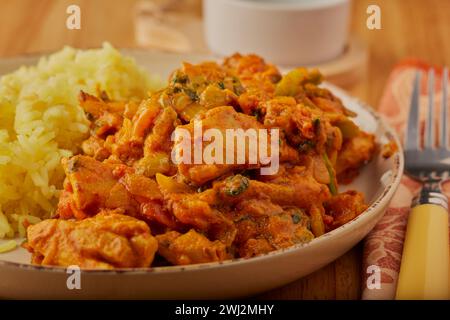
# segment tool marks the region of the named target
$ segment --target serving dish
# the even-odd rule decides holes
[[[316,270],[340,256],[352,247],[368,233],[383,214],[399,183],[403,169],[402,152],[397,152],[390,159],[385,159],[379,154],[361,172],[351,185],[341,187],[360,190],[364,193],[370,206],[365,212],[350,222],[314,240],[306,245],[298,245],[250,259],[237,259],[221,262],[187,266],[161,267],[142,269],[88,270],[81,271],[80,278],[81,289],[68,290],[67,281],[70,275],[64,268],[53,268],[29,265],[30,256],[23,248],[0,255],[0,297],[9,298],[81,298],[85,299],[102,298],[114,299],[169,298],[220,298],[245,297],[277,287],[295,280]],[[382,144],[394,140],[399,146],[399,141],[395,134],[371,108],[349,96],[343,91],[329,84],[325,84],[332,92],[343,100],[344,105],[359,115],[354,121],[365,130],[375,134],[378,142]],[[183,61],[197,62],[205,60],[205,56],[167,54],[134,50],[124,50],[125,54],[135,57],[139,65],[164,77]],[[13,70],[23,64],[36,63],[37,56],[5,60],[0,62],[0,75]]]

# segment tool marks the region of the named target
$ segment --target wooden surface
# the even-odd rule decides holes
[[[406,57],[417,57],[437,65],[450,64],[450,0],[354,0],[352,10],[351,34],[366,43],[369,49],[369,60],[367,70],[362,80],[347,90],[376,107],[390,70],[397,62]],[[0,57],[43,51],[56,50],[65,45],[70,45],[83,48],[99,46],[105,40],[118,47],[138,47],[134,36],[133,11],[136,0],[0,0]],[[362,244],[359,244],[345,255],[329,265],[309,276],[282,288],[274,290],[261,296],[266,299],[359,299],[361,289],[361,262]],[[66,9],[69,4],[79,4],[82,11],[82,30],[69,30],[65,28]],[[368,30],[366,26],[366,9],[369,4],[378,4],[381,9],[382,30]]]

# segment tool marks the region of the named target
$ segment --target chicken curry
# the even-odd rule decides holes
[[[323,78],[318,71],[299,68],[282,75],[278,69],[257,56],[236,54],[225,59],[222,63],[206,62],[195,65],[187,63],[170,75],[167,88],[150,94],[145,101],[112,101],[104,94],[93,96],[81,91],[79,101],[90,123],[90,135],[82,144],[80,154],[63,160],[62,165],[66,176],[63,191],[53,218],[28,227],[26,247],[32,254],[32,263],[61,266],[78,265],[82,268],[121,268],[195,264],[237,258],[248,258],[309,241],[352,220],[367,208],[363,194],[357,191],[338,192],[338,183],[349,183],[361,167],[373,157],[376,147],[374,136],[362,130],[350,119],[356,115],[328,90],[319,86]],[[177,127],[189,128],[196,119],[220,130],[231,128],[279,128],[279,170],[273,175],[261,175],[258,169],[264,164],[198,164],[174,163],[170,155],[175,143],[170,138]]]

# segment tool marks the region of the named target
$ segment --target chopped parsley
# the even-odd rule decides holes
[[[299,224],[297,223],[301,222],[302,218],[301,215],[296,213],[297,214],[293,214],[292,216],[292,220],[294,224]]]
[[[237,196],[244,192],[249,186],[250,182],[248,178],[239,174],[228,178],[227,177],[225,189],[225,193],[230,196]]]

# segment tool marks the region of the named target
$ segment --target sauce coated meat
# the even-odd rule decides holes
[[[225,59],[223,63],[205,62],[197,65],[185,63],[171,74],[166,88],[150,94],[145,101],[111,101],[103,94],[97,97],[81,92],[79,102],[91,123],[90,134],[80,147],[82,153],[62,161],[66,178],[55,217],[28,228],[28,240],[25,245],[33,254],[33,264],[66,266],[75,264],[85,268],[151,267],[156,254],[158,264],[181,265],[210,262],[242,257],[247,258],[309,241],[352,220],[367,208],[363,194],[357,191],[339,192],[338,184],[351,181],[363,165],[372,159],[376,149],[374,136],[361,130],[351,119],[354,115],[328,90],[320,86],[323,76],[316,70],[297,68],[282,76],[278,69],[257,56],[236,54]],[[275,174],[262,176],[260,169],[268,164],[258,161],[248,164],[252,151],[245,149],[245,164],[209,163],[173,163],[172,152],[179,142],[172,140],[174,132],[182,128],[193,134],[195,121],[201,121],[204,130],[213,129],[223,134],[229,129],[278,129],[279,167]],[[211,140],[201,136],[202,143],[201,152],[210,147]],[[199,142],[194,139],[189,144],[193,147]]]

